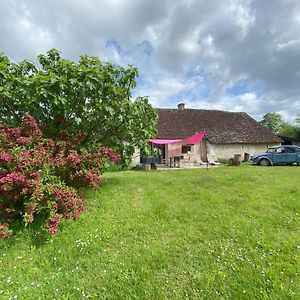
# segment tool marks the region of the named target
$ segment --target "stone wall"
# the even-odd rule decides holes
[[[215,160],[220,159],[228,159],[234,156],[234,154],[241,154],[243,158],[245,153],[252,155],[256,153],[263,153],[266,151],[268,147],[272,146],[281,145],[278,143],[271,143],[269,144],[212,144],[208,145],[208,152],[209,154],[209,150],[211,155]]]
[[[195,144],[191,145],[191,149],[190,153],[182,153],[182,145],[187,145],[185,144],[167,144],[166,147],[166,162],[169,163],[171,157],[178,156],[183,156],[183,159],[188,162],[193,163],[198,163],[201,161],[200,154],[200,146],[199,144]]]

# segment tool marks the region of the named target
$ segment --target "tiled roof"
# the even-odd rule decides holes
[[[173,139],[181,139],[195,134],[204,129],[206,132],[206,138],[212,143],[222,144],[235,143],[279,143],[283,141],[270,131],[264,127],[244,112],[230,112],[214,110],[186,109],[167,109],[162,108],[157,109],[159,117],[158,124],[158,138]]]

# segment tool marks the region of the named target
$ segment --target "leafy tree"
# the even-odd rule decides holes
[[[274,133],[277,134],[280,130],[284,124],[284,122],[282,117],[280,114],[273,112],[269,112],[264,115],[262,120],[260,123],[265,127],[269,129]]]
[[[286,137],[288,137],[292,139],[299,140],[300,140],[300,122],[298,121],[299,117],[298,119],[297,117],[295,121],[296,125],[292,125],[288,123],[285,123],[281,128],[279,132],[279,135]]]
[[[297,116],[295,120],[295,125],[293,125],[287,122],[284,122],[282,117],[279,113],[269,112],[263,116],[263,120],[260,123],[274,132],[275,134],[297,140],[300,140],[300,113],[297,113]]]
[[[135,101],[131,101],[131,91],[136,85],[137,69],[130,65],[126,68],[107,62],[102,62],[95,56],[81,55],[78,62],[61,58],[60,51],[52,49],[45,55],[39,55],[35,64],[27,60],[17,63],[11,62],[8,57],[0,52],[0,122],[10,125],[21,125],[23,114],[31,114],[43,127],[43,131],[47,137],[56,138],[63,130],[69,137],[80,130],[85,134],[84,143],[96,142],[102,145],[114,147],[118,153],[124,155],[124,163],[128,164],[135,147],[147,148],[147,139],[155,135],[157,116],[155,111],[149,103],[147,97],[139,97]]]
[[[297,113],[297,116],[295,120],[296,126],[300,128],[300,113]]]
[[[278,133],[280,136],[292,138],[296,139],[295,132],[295,128],[296,130],[295,126],[292,125],[288,123],[285,123],[281,128],[279,132]]]

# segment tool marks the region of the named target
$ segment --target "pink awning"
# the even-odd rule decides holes
[[[202,131],[201,131],[197,134],[190,137],[188,137],[184,139],[149,139],[148,141],[153,144],[157,145],[168,144],[183,143],[196,144],[200,143],[200,142],[205,134],[205,130],[204,130]]]

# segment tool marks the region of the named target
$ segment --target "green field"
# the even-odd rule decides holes
[[[211,169],[135,172],[114,172],[105,174],[106,182],[100,191],[87,192],[87,209],[78,221],[66,223],[58,235],[52,238],[46,237],[32,228],[24,229],[9,240],[0,240],[0,299],[68,299],[300,299],[300,167],[223,167]]]

